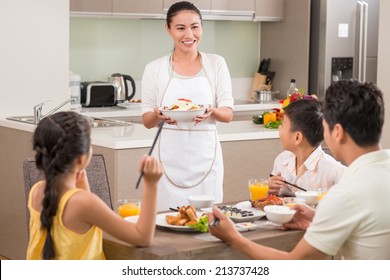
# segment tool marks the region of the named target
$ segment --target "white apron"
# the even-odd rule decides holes
[[[209,117],[208,119],[195,126],[193,122],[189,123],[174,125],[164,124],[159,140],[157,150],[156,148],[157,155],[163,166],[164,170],[164,174],[161,179],[158,188],[158,211],[168,210],[169,207],[175,207],[189,204],[186,196],[194,194],[208,194],[213,195],[216,199],[216,203],[222,202],[223,194],[222,185],[224,176],[222,154],[217,132],[216,127],[216,121]],[[184,98],[192,100],[195,104],[202,104],[206,105],[211,104],[215,106],[215,95],[212,90],[209,80],[204,76],[188,77],[180,77],[174,76],[172,72],[167,87],[161,99],[160,106],[169,106],[177,102],[177,98]]]

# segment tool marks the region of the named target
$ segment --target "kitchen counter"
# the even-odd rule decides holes
[[[145,128],[142,124],[134,123],[130,126],[106,128],[93,128],[91,137],[93,145],[114,149],[124,149],[150,147],[154,138],[156,132],[156,128],[150,129]],[[250,119],[244,121],[233,121],[229,123],[218,123],[217,128],[221,142],[230,141],[254,140],[263,139],[272,139],[279,138],[278,129],[266,129],[261,125],[254,124]],[[130,117],[136,114],[137,110],[127,109],[90,108],[84,109],[80,112],[84,115],[89,116],[111,118],[117,117],[123,119],[123,117]],[[18,122],[5,119],[0,119],[0,126],[6,127],[28,132],[34,132],[35,125]],[[266,104],[253,104],[257,109],[261,105],[265,108]],[[251,105],[240,105],[243,106],[253,106]]]

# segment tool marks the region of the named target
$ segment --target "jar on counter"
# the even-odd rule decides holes
[[[72,98],[71,104],[70,107],[73,110],[78,110],[82,107],[80,102],[81,94],[81,86],[80,88],[81,79],[80,75],[77,74],[70,71],[69,74],[69,84],[70,98]]]

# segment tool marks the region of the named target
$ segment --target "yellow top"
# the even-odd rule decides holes
[[[71,260],[86,259],[105,259],[102,247],[103,239],[101,229],[93,225],[91,227],[85,234],[79,234],[65,227],[62,220],[63,211],[70,197],[82,189],[73,189],[64,193],[59,202],[56,216],[54,217],[51,231],[55,252],[55,259]],[[42,253],[47,231],[41,229],[40,212],[36,211],[32,206],[32,194],[37,185],[36,183],[31,190],[29,195],[28,206],[30,213],[30,237],[27,252],[27,259],[42,259]]]

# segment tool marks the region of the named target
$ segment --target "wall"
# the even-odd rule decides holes
[[[135,98],[141,98],[139,87],[145,64],[172,51],[173,45],[171,38],[165,31],[165,20],[129,19],[89,18],[80,18],[70,17],[70,69],[74,72],[80,74],[83,81],[107,81],[107,77],[117,72],[131,75],[136,81],[137,89]],[[203,21],[203,36],[199,49],[205,52],[219,54],[225,58],[232,78],[236,81],[237,92],[242,85],[238,84],[243,80],[250,86],[252,77],[258,66],[259,60],[259,46],[260,22],[222,21]],[[249,89],[245,93],[245,97],[249,97]]]
[[[284,19],[282,22],[263,22],[261,28],[261,58],[271,57],[271,65],[270,70],[276,72],[273,82],[274,88],[281,91],[279,95],[280,98],[285,98],[287,90],[290,84],[290,79],[295,78],[297,82],[297,87],[302,88],[307,92],[308,88],[309,70],[309,51],[310,29],[310,0],[285,0]]]
[[[69,40],[69,0],[41,0],[37,1],[23,0],[0,0],[0,35],[1,39],[0,50],[0,116],[19,115],[32,115],[33,106],[45,100],[52,100],[51,104],[45,106],[44,113],[49,109],[57,105],[68,98]]]
[[[382,146],[385,148],[390,148],[390,106],[389,108],[390,100],[390,88],[389,77],[390,69],[389,71],[390,61],[390,40],[388,28],[390,25],[390,1],[386,0],[380,0],[379,30],[378,51],[378,65],[377,84],[384,94],[385,104],[385,121],[383,134],[382,139]]]

